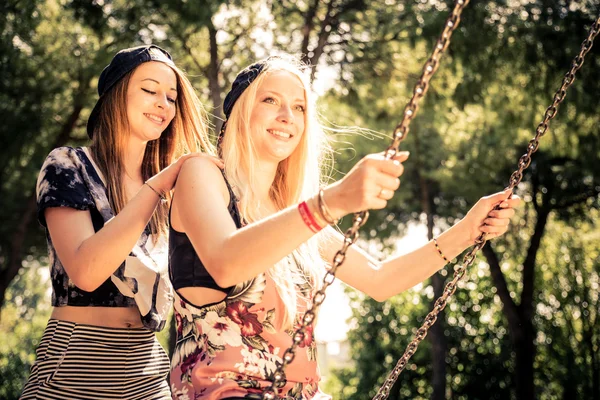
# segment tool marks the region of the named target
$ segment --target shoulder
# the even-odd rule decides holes
[[[76,154],[76,149],[72,147],[66,146],[61,146],[63,147],[58,147],[53,149],[49,154],[47,158],[55,158],[68,157],[72,157]]]
[[[222,204],[226,206],[231,200],[227,185],[223,174],[220,168],[212,161],[208,157],[202,156],[197,156],[186,159],[181,167],[176,183],[173,199],[173,209],[175,214],[190,212],[190,209],[206,208],[210,204]]]
[[[61,189],[79,190],[84,187],[84,179],[81,173],[82,162],[78,155],[76,149],[69,147],[59,147],[51,151],[46,158],[38,176],[36,188],[38,193],[38,196]]]
[[[203,181],[207,180],[214,181],[225,181],[221,169],[207,156],[196,156],[186,159],[182,164],[178,179],[189,182],[201,180]]]
[[[74,148],[65,146],[53,149],[48,155],[45,160],[42,170],[50,166],[60,167],[65,168],[72,168],[79,164],[80,160],[77,154],[77,150]]]
[[[57,207],[67,207],[79,210],[86,210],[95,205],[94,200],[86,183],[86,178],[82,171],[82,162],[76,150],[70,147],[59,147],[50,152],[45,161],[38,176],[36,187],[36,191],[38,210],[38,219],[43,226],[46,226],[44,210],[48,208]]]
[[[197,193],[196,190],[199,189],[205,192],[213,192],[228,193],[227,187],[222,170],[207,156],[201,156],[189,157],[184,161],[177,179],[177,189],[184,192],[189,192],[191,188],[193,192]]]

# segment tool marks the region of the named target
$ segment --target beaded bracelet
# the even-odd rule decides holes
[[[338,222],[338,220],[332,217],[330,210],[326,204],[324,200],[324,191],[322,188],[319,190],[318,199],[318,204],[320,213],[324,220],[330,225],[336,225]]]
[[[148,186],[151,190],[157,194],[160,199],[161,202],[166,202],[167,200],[167,199],[165,195],[159,192],[155,189],[147,182],[143,183]]]
[[[433,238],[433,242],[439,254],[444,260],[447,264],[450,263],[450,260],[444,255],[439,246],[436,238]]]
[[[324,226],[318,224],[310,210],[305,200],[304,202],[299,203],[298,208],[300,214],[304,222],[309,228],[312,232],[316,233],[323,229]]]

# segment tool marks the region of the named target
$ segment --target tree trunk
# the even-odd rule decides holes
[[[445,312],[442,310],[433,326],[430,328],[428,337],[432,345],[432,400],[444,400],[446,392],[446,360],[447,342],[444,332]],[[423,169],[420,156],[421,155],[419,138],[415,137],[416,149],[416,172],[419,185],[421,209],[426,214],[427,220],[427,232],[428,240],[432,240],[433,236],[435,207],[430,191],[430,186],[431,182],[420,173]],[[434,297],[431,303],[431,310],[436,300],[443,294],[444,284],[444,279],[441,274],[437,273],[432,276],[431,280],[434,291]]]
[[[320,0],[315,0],[310,3],[308,8],[304,15],[304,24],[302,28],[303,39],[301,45],[301,61],[311,66],[311,70],[310,81],[313,82],[315,77],[317,67],[331,33],[334,28],[333,25],[337,25],[337,17],[333,13],[335,6],[334,0],[330,0],[327,4],[325,16],[320,22],[316,46],[309,50],[311,36],[315,28],[315,19],[320,2]]]
[[[600,400],[600,357],[598,357],[598,353],[594,351],[594,347],[593,342],[590,348],[592,356],[592,372],[591,370],[592,378],[592,390],[593,400]]]
[[[5,299],[6,290],[21,268],[22,262],[23,245],[31,220],[37,209],[35,192],[28,200],[23,210],[19,213],[20,217],[20,221],[10,241],[10,250],[7,263],[0,273],[0,310],[2,309]]]
[[[534,373],[534,362],[536,350],[535,343],[535,329],[533,325],[533,316],[535,308],[533,299],[534,295],[534,291],[536,258],[547,223],[551,208],[549,204],[545,204],[538,212],[538,216],[533,234],[531,238],[526,258],[523,264],[523,287],[521,297],[521,303],[519,307],[521,320],[520,322],[522,333],[518,338],[523,340],[515,340],[516,360],[516,368],[517,398],[523,400],[533,400],[536,398],[535,394]]]
[[[318,36],[317,46],[312,50],[313,54],[310,60],[311,68],[310,81],[313,82],[315,78],[317,66],[322,55],[326,44],[327,44],[330,34],[334,30],[334,26],[338,24],[337,18],[333,14],[334,0],[330,0],[327,6],[326,14],[320,25],[320,30]]]
[[[446,363],[447,341],[444,334],[445,316],[443,309],[438,315],[436,323],[431,327],[429,336],[432,343],[432,370],[433,368],[432,383],[433,391],[431,400],[441,400],[445,399],[446,385]],[[441,275],[437,274],[432,277],[432,283],[434,290],[434,301],[442,295],[444,286],[444,280]]]
[[[535,276],[535,268],[536,256],[539,249],[551,209],[550,204],[544,204],[537,209],[537,220],[523,266],[523,287],[521,295],[521,304],[517,307],[512,299],[500,267],[499,261],[489,242],[483,247],[483,253],[487,260],[490,267],[491,274],[499,296],[503,304],[503,312],[507,319],[511,338],[514,346],[515,356],[515,368],[516,398],[520,400],[535,400],[534,369],[535,349],[535,330],[533,324],[533,318],[534,304],[533,299]]]
[[[312,32],[314,28],[314,20],[318,6],[320,0],[313,0],[310,4],[304,16],[304,24],[302,28],[303,39],[301,45],[301,59],[303,62],[308,64],[310,60],[308,53],[309,51],[308,49],[310,41],[310,37]]]
[[[534,400],[536,397],[534,381],[534,370],[535,346],[534,342],[535,338],[535,334],[533,324],[531,320],[522,319],[521,325],[519,329],[521,333],[514,340],[515,353],[516,393],[516,398],[520,400]]]
[[[430,329],[429,336],[432,346],[432,386],[433,390],[431,400],[441,400],[445,399],[446,385],[446,363],[447,341],[444,334],[445,316],[445,311],[441,310],[436,321]],[[427,222],[428,240],[433,239],[434,218],[433,203],[429,190],[429,182],[419,174],[419,179],[421,190],[421,200],[422,206],[427,216]],[[431,280],[434,291],[434,296],[431,305],[432,310],[435,302],[443,293],[445,281],[441,274],[437,273],[432,276]]]
[[[438,315],[436,322],[430,329],[429,337],[432,344],[432,386],[433,390],[431,400],[441,400],[445,399],[446,385],[446,363],[447,341],[444,334],[445,318],[445,312],[443,309]],[[443,293],[445,281],[441,274],[437,273],[431,277],[432,284],[434,291],[434,296],[431,305],[432,309],[435,302]],[[433,237],[433,215],[431,212],[427,214],[428,228],[428,238],[430,241]]]
[[[600,361],[597,353],[592,351],[592,386],[593,400],[600,400]]]

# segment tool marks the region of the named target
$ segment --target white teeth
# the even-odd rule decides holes
[[[270,130],[270,132],[274,135],[284,138],[291,138],[291,134],[285,132],[273,130]]]
[[[164,119],[160,117],[150,114],[143,114],[145,115],[150,119],[156,122],[161,123],[165,120]]]

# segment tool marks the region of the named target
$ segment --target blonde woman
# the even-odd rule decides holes
[[[329,226],[346,214],[362,210],[383,208],[399,186],[407,153],[401,152],[392,160],[385,160],[381,154],[370,155],[359,161],[343,179],[320,190],[321,167],[327,147],[322,130],[315,120],[315,107],[307,79],[299,66],[283,58],[270,58],[247,67],[238,75],[225,101],[226,126],[221,132],[219,146],[225,165],[224,172],[203,158],[186,161],[177,182],[170,217],[170,276],[175,289],[175,309],[177,324],[177,345],[171,361],[171,387],[174,399],[243,399],[260,398],[261,390],[275,371],[283,353],[292,343],[291,333],[298,325],[319,284],[326,265],[341,245],[343,237]],[[504,234],[519,199],[507,200],[509,192],[502,192],[480,200],[462,221],[430,243],[406,255],[379,262],[353,246],[337,276],[348,284],[381,301],[421,282],[446,264],[443,257],[453,258],[469,246],[483,230],[491,238]],[[310,330],[286,372],[286,385],[279,391],[284,399],[330,399],[318,387],[319,377],[314,337]],[[492,211],[498,203],[503,210]]]
[[[186,156],[176,159],[186,153],[213,150],[207,139],[205,119],[200,103],[188,80],[176,66],[167,52],[155,45],[120,50],[103,71],[98,82],[99,99],[88,121],[87,130],[92,142],[89,148],[58,147],[49,154],[40,172],[37,185],[38,219],[46,229],[53,291],[52,298],[53,311],[37,351],[37,358],[21,399],[167,399],[171,397],[166,377],[168,370],[168,357],[153,333],[163,328],[172,303],[172,288],[166,276],[168,204],[159,200],[166,200]]]

